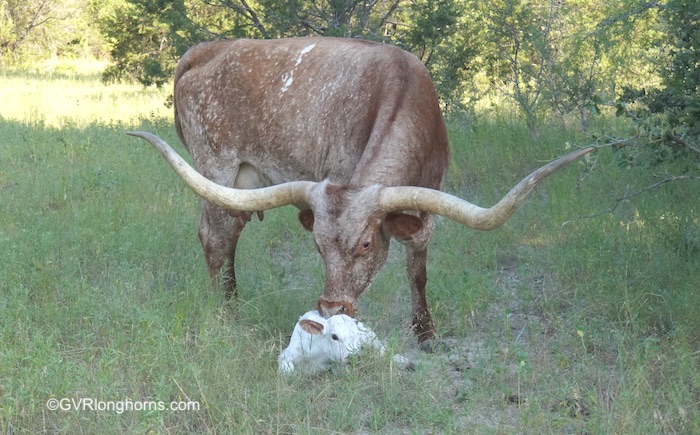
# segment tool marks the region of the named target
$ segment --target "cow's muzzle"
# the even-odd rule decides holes
[[[354,301],[344,300],[331,300],[327,299],[323,296],[321,296],[318,301],[318,310],[321,315],[326,318],[339,314],[344,314],[353,317],[358,313],[355,308]]]

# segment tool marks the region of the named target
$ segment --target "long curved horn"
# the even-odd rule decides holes
[[[593,146],[572,153],[558,159],[540,168],[522,180],[495,205],[490,208],[483,208],[455,196],[433,189],[405,186],[387,187],[382,190],[380,200],[380,206],[384,212],[408,210],[422,211],[443,216],[476,230],[491,230],[499,227],[505,223],[539,182],[557,170],[593,150]]]
[[[263,188],[253,189],[236,189],[222,186],[206,178],[189,165],[171,146],[157,136],[146,132],[127,132],[128,135],[141,138],[147,141],[160,151],[165,159],[189,187],[197,194],[208,201],[228,209],[250,212],[266,210],[292,204],[299,205],[309,205],[309,198],[310,192],[318,183],[307,181],[295,181]]]

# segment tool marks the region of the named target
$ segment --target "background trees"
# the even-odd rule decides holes
[[[625,115],[632,119],[636,126],[636,135],[632,138],[636,143],[646,145],[652,149],[654,159],[666,159],[681,155],[689,155],[700,161],[700,3],[687,0],[670,0],[659,12],[658,30],[663,39],[663,44],[658,45],[660,62],[657,71],[659,75],[660,85],[655,87],[644,86],[644,83],[631,83],[624,89],[616,106],[618,115]]]
[[[53,56],[77,57],[102,55],[99,33],[89,17],[90,0],[0,0],[0,65],[13,65],[26,63]]]
[[[578,124],[585,132],[592,117],[609,108],[633,121],[639,130],[625,144],[638,143],[663,145],[666,153],[700,155],[698,141],[700,65],[699,3],[689,0],[618,0],[606,3],[599,0],[495,0],[488,2],[472,0],[293,0],[286,2],[259,0],[0,0],[0,59],[5,66],[26,65],[51,56],[98,57],[110,61],[103,77],[107,80],[136,80],[148,86],[169,83],[178,58],[189,46],[205,40],[242,37],[269,38],[309,35],[360,37],[395,44],[416,54],[429,69],[447,109],[469,110],[480,101],[493,98],[510,100],[531,131],[535,133],[544,119]]]
[[[0,269],[0,333],[4,347],[0,355],[0,429],[102,433],[104,426],[157,431],[276,432],[317,427],[340,432],[405,428],[407,415],[419,430],[620,433],[700,433],[700,292],[700,219],[696,181],[667,182],[700,178],[698,134],[699,30],[697,0],[368,0],[361,4],[336,0],[152,0],[0,0],[0,138],[0,223],[0,243],[9,254]],[[340,374],[309,388],[283,388],[269,370],[275,348],[317,290],[310,282],[323,274],[313,266],[313,247],[298,239],[291,209],[252,229],[248,295],[232,323],[221,317],[219,296],[208,289],[208,277],[192,256],[199,248],[192,227],[197,199],[175,186],[170,169],[145,146],[128,146],[124,130],[150,130],[175,143],[171,112],[163,107],[177,57],[194,42],[223,37],[280,37],[302,34],[371,38],[412,50],[428,67],[451,117],[452,165],[443,187],[484,204],[492,203],[515,178],[570,143],[605,145],[582,165],[559,174],[501,231],[472,236],[446,224],[437,233],[431,276],[436,314],[445,333],[469,338],[463,346],[488,350],[459,358],[478,365],[455,376],[452,352],[439,367],[430,362],[407,377],[369,367],[359,376]],[[73,394],[167,400],[186,394],[208,405],[202,413],[131,413],[95,419],[84,413],[46,412],[45,399]],[[105,79],[141,82],[150,86],[99,86],[94,76],[54,77],[12,71],[42,67],[44,58],[95,57],[110,64]],[[393,337],[399,325],[391,315],[399,293],[375,291],[365,313]],[[397,268],[376,280],[377,289],[396,289]],[[353,401],[351,410],[338,396],[357,397],[358,390],[374,402]],[[405,400],[433,389],[435,401]],[[302,275],[291,257],[308,265]]]

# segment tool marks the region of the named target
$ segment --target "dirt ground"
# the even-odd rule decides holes
[[[536,307],[537,303],[525,303],[517,292],[525,284],[535,291],[545,293],[547,284],[543,277],[523,278],[514,262],[505,262],[498,271],[497,285],[506,297],[500,302],[491,304],[488,310],[467,337],[444,337],[431,349],[422,349],[418,344],[405,346],[403,354],[442,385],[441,397],[433,399],[449,403],[465,433],[483,432],[504,433],[526,433],[528,425],[521,420],[534,412],[527,408],[533,403],[537,418],[556,420],[557,424],[546,423],[542,426],[566,433],[582,433],[592,410],[588,395],[580,390],[581,382],[592,381],[582,389],[605,395],[606,385],[614,375],[615,369],[613,362],[588,368],[577,360],[576,351],[554,350],[561,339],[562,329]],[[384,428],[384,434],[415,434],[415,428]]]

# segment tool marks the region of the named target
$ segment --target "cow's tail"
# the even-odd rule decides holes
[[[229,47],[232,40],[220,40],[201,43],[192,47],[183,55],[178,64],[175,72],[173,100],[175,124],[178,137],[182,144],[189,150],[188,145],[185,140],[182,130],[180,115],[178,112],[178,104],[177,97],[180,81],[190,70],[201,67],[220,55]]]
[[[189,148],[185,140],[182,129],[180,118],[178,111],[177,96],[178,83],[182,76],[191,69],[193,68],[194,64],[192,61],[192,49],[191,49],[183,55],[177,66],[175,73],[173,91],[173,97],[174,119],[177,135],[180,141],[189,152]]]

